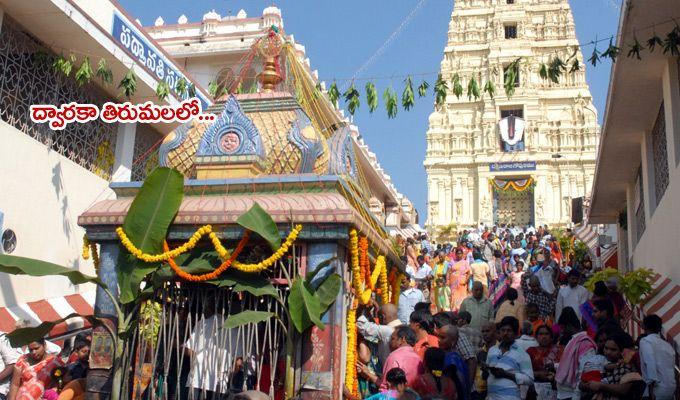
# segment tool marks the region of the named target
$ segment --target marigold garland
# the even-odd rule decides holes
[[[91,254],[96,273],[99,273],[100,260],[96,245],[97,244],[90,241],[86,234],[83,237],[83,244],[82,255],[83,259],[88,260]]]
[[[384,256],[379,256],[376,262],[376,269],[380,269],[379,278],[379,283],[380,287],[379,290],[379,294],[381,298],[382,304],[387,304],[389,301],[389,289],[387,277],[387,268],[386,261]],[[377,267],[380,265],[380,268]]]
[[[197,230],[187,242],[177,248],[155,255],[145,254],[142,250],[137,248],[126,235],[122,227],[118,227],[116,231],[124,247],[132,254],[144,261],[150,263],[168,261],[194,248],[200,239],[207,234],[213,245],[224,262],[232,257],[229,251],[223,247],[218,237],[212,230],[212,225],[205,225]],[[240,271],[251,273],[260,272],[272,266],[286,254],[297,238],[302,229],[302,225],[296,225],[291,231],[282,245],[268,258],[256,264],[244,264],[235,260],[231,263],[234,268]]]
[[[352,306],[347,313],[347,352],[345,378],[345,385],[355,397],[357,394],[356,386],[357,376],[356,364],[357,358],[357,342],[356,319],[356,305],[352,303]]]
[[[253,273],[260,272],[270,267],[280,260],[288,251],[294,243],[303,227],[298,224],[293,228],[284,242],[277,251],[276,251],[268,258],[256,264],[244,264],[235,260],[232,266],[237,270],[248,273]],[[211,236],[211,239],[218,253],[223,260],[229,257],[230,255],[229,251],[221,245],[219,239],[215,236]]]
[[[369,289],[373,290],[370,280],[371,273],[370,272],[370,266],[368,250],[368,240],[365,236],[361,236],[358,243],[360,256],[359,260],[360,264],[360,269],[362,276],[362,280]]]
[[[357,230],[353,229],[350,232],[350,239],[349,243],[350,249],[350,263],[352,275],[352,286],[361,304],[367,304],[370,300],[383,270],[387,271],[383,256],[378,256],[373,271],[370,270],[370,264],[368,254],[368,241],[366,237],[358,237]]]
[[[249,238],[250,232],[246,230],[244,235],[239,242],[231,257],[225,261],[217,268],[212,272],[199,275],[193,275],[182,270],[176,263],[173,258],[168,259],[168,263],[175,273],[181,278],[188,281],[196,282],[200,282],[215,279],[229,268],[236,258],[243,250]],[[163,245],[163,249],[166,253],[170,251],[167,241],[164,241]]]

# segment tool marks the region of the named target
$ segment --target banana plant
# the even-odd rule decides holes
[[[113,328],[102,320],[93,316],[82,316],[96,326],[102,326],[110,333],[114,343],[114,361],[111,400],[119,400],[126,366],[121,364],[124,349],[131,327],[136,326],[135,319],[141,316],[135,311],[147,302],[148,293],[140,291],[141,282],[146,281],[148,288],[161,287],[176,277],[170,267],[145,262],[130,254],[121,246],[117,265],[119,296],[114,296],[99,278],[85,275],[73,269],[38,260],[7,255],[0,255],[0,272],[34,276],[65,276],[72,284],[95,283],[111,298],[117,317],[117,325]],[[322,317],[336,298],[342,283],[341,277],[335,273],[325,274],[318,271],[329,270],[320,264],[315,271],[305,276],[288,277],[286,268],[282,269],[290,284],[290,293],[287,303],[268,280],[258,276],[230,271],[207,283],[220,287],[231,287],[234,292],[248,292],[255,296],[272,296],[281,302],[287,318],[286,332],[291,333],[293,329],[301,333],[313,325],[323,329]],[[131,204],[123,224],[124,231],[135,246],[146,253],[160,253],[170,225],[174,219],[183,198],[184,176],[176,170],[160,167],[150,173]],[[235,221],[242,227],[261,236],[275,250],[279,249],[281,240],[276,223],[257,203]],[[191,252],[180,255],[175,260],[187,272],[196,274],[211,271],[220,260],[216,252],[206,252],[195,248]],[[79,315],[73,314],[64,319],[42,323],[38,327],[18,329],[7,335],[13,346],[23,345],[42,338],[57,324]],[[225,322],[231,328],[246,323],[256,323],[274,316],[252,311],[234,315]],[[294,355],[294,343],[291,335],[287,333],[287,393],[293,393],[292,363]],[[156,313],[153,304],[146,314],[143,309],[142,316]]]

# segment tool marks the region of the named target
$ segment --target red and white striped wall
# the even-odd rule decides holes
[[[46,299],[33,302],[23,303],[9,307],[0,307],[0,332],[10,332],[14,330],[18,320],[26,320],[30,326],[36,326],[43,322],[59,320],[73,313],[77,313],[83,315],[91,315],[93,314],[96,291],[91,291],[84,293]],[[82,318],[76,317],[55,326],[50,333],[48,337],[54,337],[66,334],[71,331],[90,326],[88,322]]]
[[[665,338],[674,345],[676,351],[680,352],[680,348],[677,343],[680,343],[680,286],[667,277],[656,274],[653,279],[653,291],[649,297],[640,305],[635,307],[633,311],[635,318],[630,319],[627,324],[629,333],[635,338],[643,332],[641,322],[645,315],[657,314],[663,320],[663,333]]]

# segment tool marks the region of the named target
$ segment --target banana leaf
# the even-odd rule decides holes
[[[10,255],[0,255],[0,272],[15,275],[27,275],[36,277],[45,276],[64,276],[74,285],[86,283],[94,283],[105,288],[106,286],[98,277],[88,276],[76,270],[40,260]]]
[[[235,221],[240,225],[246,229],[256,233],[266,240],[274,251],[280,248],[281,242],[281,238],[276,224],[270,215],[255,201],[253,205],[246,213],[244,213]]]
[[[247,310],[241,312],[237,314],[230,315],[227,319],[224,324],[224,328],[229,329],[238,327],[249,324],[256,324],[267,320],[276,315],[270,312],[260,311]]]
[[[336,299],[342,285],[342,278],[337,274],[332,274],[325,279],[315,292],[314,295],[318,300],[320,305],[322,314],[325,312]]]
[[[100,323],[99,319],[90,315],[81,315],[77,313],[72,313],[61,319],[54,321],[46,321],[35,327],[20,328],[6,334],[6,336],[12,347],[17,348],[39,340],[44,339],[55,326],[71,318],[81,317],[87,320],[93,326],[101,324]]]
[[[314,297],[310,290],[309,286],[305,283],[303,279],[296,278],[290,288],[290,293],[288,299],[288,306],[293,324],[297,331],[301,333],[314,324],[321,329],[325,329],[325,325],[320,321],[321,309],[319,302]]]
[[[177,212],[182,201],[184,178],[182,174],[170,168],[161,167],[154,170],[147,178],[132,203],[123,224],[123,229],[133,244],[144,252],[150,254],[157,254],[162,252],[164,242],[169,227]],[[120,301],[124,304],[134,301],[139,292],[139,285],[147,274],[158,268],[158,264],[150,264],[136,258],[121,247],[121,251],[118,261],[118,275],[120,290]]]

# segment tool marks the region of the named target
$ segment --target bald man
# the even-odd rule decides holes
[[[455,366],[456,371],[459,381],[464,385],[463,389],[465,393],[467,393],[472,383],[472,378],[469,372],[470,370],[474,371],[476,368],[476,358],[470,358],[466,362],[457,350],[456,346],[459,338],[459,334],[458,327],[454,325],[446,325],[438,329],[439,348],[446,352],[444,363],[444,367],[445,369],[451,366]]]
[[[484,287],[481,282],[477,281],[473,283],[472,291],[472,295],[465,299],[462,303],[459,312],[469,312],[472,317],[469,324],[471,328],[476,329],[481,331],[481,327],[493,319],[493,306],[490,300],[484,296]]]
[[[363,315],[357,319],[356,325],[360,334],[367,340],[374,343],[378,343],[378,358],[383,366],[391,351],[389,345],[390,338],[395,327],[402,325],[401,321],[397,317],[397,307],[390,303],[381,306],[378,312],[379,324],[370,321]]]

